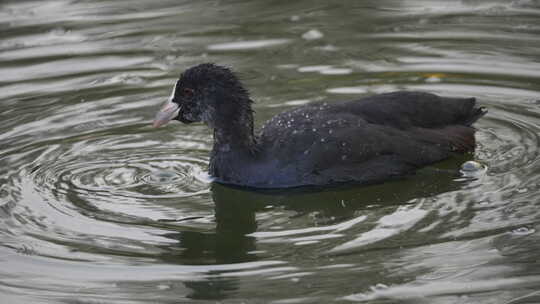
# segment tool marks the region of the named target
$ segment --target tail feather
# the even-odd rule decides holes
[[[450,125],[438,130],[449,145],[452,151],[464,153],[474,151],[476,145],[475,136],[474,136],[476,129],[472,126],[477,120],[486,115],[488,111],[485,107],[475,107],[476,102],[476,98],[470,98],[470,107],[467,111],[466,117],[461,125]]]
[[[479,107],[475,108],[473,107],[469,113],[468,118],[464,121],[464,125],[468,126],[472,126],[472,124],[482,117],[488,112],[486,108],[484,107]]]
[[[421,141],[438,145],[445,148],[449,151],[464,153],[474,151],[476,142],[474,134],[476,130],[472,127],[463,125],[451,125],[453,126],[448,126],[438,129],[430,129],[420,128],[416,129],[416,136]]]
[[[476,130],[472,127],[464,126],[449,126],[439,130],[445,137],[450,146],[450,150],[453,151],[462,153],[474,151],[476,144],[475,137],[474,135]]]
[[[415,134],[420,141],[431,143],[443,147],[448,151],[464,153],[474,151],[476,146],[475,135],[476,130],[472,125],[489,111],[484,107],[476,107],[476,98],[469,98],[467,99],[458,99],[461,103],[458,117],[450,124],[436,128],[416,128]]]

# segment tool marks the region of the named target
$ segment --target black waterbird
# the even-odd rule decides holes
[[[487,112],[484,108],[475,106],[475,98],[461,98],[441,97],[430,93],[401,91],[376,95],[346,102],[319,102],[306,105],[278,114],[264,124],[259,132],[254,131],[252,101],[248,92],[230,69],[207,62],[185,70],[176,83],[170,98],[158,113],[153,126],[158,127],[172,120],[178,120],[184,123],[203,122],[213,129],[214,139],[209,168],[209,172],[216,182],[258,188],[284,188],[304,186],[321,186],[346,183],[370,184],[380,182],[413,173],[418,168],[446,159],[454,153],[474,152],[475,142],[473,123]]]

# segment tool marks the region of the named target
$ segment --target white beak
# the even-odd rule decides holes
[[[167,123],[178,116],[180,109],[179,105],[171,101],[167,101],[158,112],[156,115],[153,123],[153,127],[156,128],[161,126]]]

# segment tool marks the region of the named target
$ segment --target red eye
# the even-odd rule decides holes
[[[194,93],[194,90],[190,88],[184,88],[183,90],[183,94],[187,97],[191,97]]]

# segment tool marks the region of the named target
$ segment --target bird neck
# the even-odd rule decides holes
[[[251,108],[251,101],[248,97],[245,102],[239,103],[239,106],[235,107],[235,112],[223,116],[215,121],[214,128],[214,138],[213,155],[217,153],[224,153],[231,152],[238,153],[245,152],[252,155],[256,149],[257,140],[254,134],[253,117],[253,112]]]
[[[217,121],[214,126],[214,143],[210,158],[209,173],[220,181],[232,183],[239,182],[237,174],[239,174],[239,167],[247,167],[256,158],[257,148],[257,141],[253,131],[253,115],[250,107],[249,110],[245,111],[234,119],[227,121],[223,120]]]

